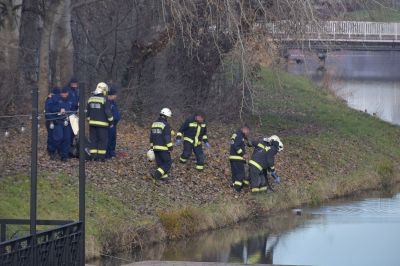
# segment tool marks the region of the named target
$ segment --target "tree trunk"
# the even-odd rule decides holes
[[[44,18],[40,44],[39,76],[38,84],[39,90],[39,106],[42,110],[46,97],[49,92],[51,86],[55,84],[50,84],[50,45],[54,27],[55,25],[54,20],[56,16],[58,9],[61,2],[60,0],[57,1],[53,0],[47,9]]]
[[[19,77],[19,81],[18,90],[16,91],[16,95],[29,95],[30,90],[37,85],[39,73],[39,53],[41,29],[40,25],[39,0],[23,0],[20,25],[19,46],[20,46],[18,59]]]

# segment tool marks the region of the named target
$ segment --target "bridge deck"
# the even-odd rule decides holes
[[[158,261],[146,261],[142,262],[137,262],[132,264],[124,265],[127,266],[244,266],[245,264],[224,263],[204,262],[187,262],[167,261],[162,261],[164,262]],[[262,265],[258,264],[257,264],[253,265],[256,266],[269,266],[265,264]]]
[[[351,21],[329,21],[304,25],[300,25],[290,21],[281,21],[273,23],[257,24],[258,27],[263,27],[276,38],[283,41],[299,40],[306,41],[345,42],[380,43],[400,43],[400,23],[361,22]]]

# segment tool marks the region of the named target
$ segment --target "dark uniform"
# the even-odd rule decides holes
[[[52,135],[56,150],[53,152],[58,151],[61,157],[61,160],[68,160],[71,146],[72,129],[67,118],[68,118],[68,113],[72,111],[73,107],[73,103],[69,96],[65,98],[58,95],[53,95],[55,107],[53,108],[57,109],[57,112],[60,112],[61,108],[66,110],[67,114],[62,114],[58,115],[53,122],[54,126]]]
[[[231,168],[232,176],[232,180],[234,188],[239,192],[244,185],[248,185],[251,183],[246,179],[245,168],[246,161],[243,156],[246,154],[246,148],[245,150],[246,142],[249,147],[246,136],[242,132],[240,128],[236,133],[233,134],[231,138],[230,153],[229,157]]]
[[[191,156],[192,149],[196,157],[196,170],[203,170],[204,168],[205,158],[204,153],[202,147],[202,142],[203,140],[206,144],[208,141],[206,123],[198,123],[194,115],[186,120],[179,130],[177,135],[177,139],[181,139],[183,136],[184,143],[183,152],[180,158],[180,163],[186,163],[190,156]]]
[[[45,122],[47,133],[48,133],[47,138],[47,150],[49,155],[51,159],[55,159],[55,154],[57,147],[56,148],[56,143],[53,136],[54,132],[54,123],[58,116],[57,113],[59,111],[58,106],[56,100],[57,97],[60,92],[60,89],[56,87],[57,88],[53,88],[51,94],[46,98],[44,112],[45,112],[45,116],[46,122]]]
[[[150,145],[153,150],[155,154],[155,157],[157,168],[152,176],[156,179],[164,179],[168,178],[168,174],[171,168],[172,162],[171,156],[170,152],[171,152],[173,148],[173,144],[171,140],[171,128],[166,118],[161,115],[152,125],[151,129],[150,138]]]
[[[71,78],[71,79],[67,87],[68,87],[69,92],[69,96],[71,99],[73,103],[73,111],[78,111],[79,105],[79,92],[77,88],[74,88],[70,86],[73,83],[78,83],[77,79],[73,78]]]
[[[104,160],[106,154],[108,142],[108,129],[113,120],[110,104],[106,97],[102,94],[96,94],[89,98],[87,106],[87,116],[89,123],[90,152],[90,153],[95,160]]]
[[[277,145],[272,145],[270,146],[266,145],[264,149],[256,148],[249,162],[249,175],[251,179],[251,192],[258,192],[265,191],[268,189],[267,184],[267,177],[266,172],[275,172],[274,163],[274,156],[278,153],[278,149]]]
[[[108,137],[107,158],[111,158],[116,156],[116,152],[115,151],[116,147],[117,133],[117,126],[120,120],[120,115],[118,107],[115,101],[110,101],[110,105],[113,117],[113,122],[112,122],[114,126],[109,128],[108,133]]]

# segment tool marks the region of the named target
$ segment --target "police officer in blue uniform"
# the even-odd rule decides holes
[[[202,142],[204,142],[207,148],[210,148],[207,135],[207,129],[205,121],[205,115],[203,112],[199,112],[186,120],[179,130],[177,135],[176,144],[180,144],[183,138],[184,145],[182,154],[180,158],[180,163],[186,163],[190,156],[193,150],[196,157],[196,169],[200,171],[204,170],[205,157],[202,146]]]
[[[62,161],[66,161],[69,159],[69,155],[71,144],[72,129],[69,123],[68,119],[69,113],[70,115],[74,108],[74,102],[69,96],[69,92],[68,88],[64,87],[58,96],[53,96],[55,101],[55,108],[58,112],[57,117],[54,121],[53,138],[56,145],[56,149],[60,155]]]
[[[116,96],[117,91],[115,86],[111,86],[108,96],[108,100],[110,104],[111,109],[113,118],[113,127],[109,127],[108,132],[108,144],[106,158],[111,158],[116,156],[116,151],[115,153],[116,148],[117,132],[117,126],[120,120],[120,115],[118,107],[116,102],[117,94]]]
[[[79,85],[78,81],[76,78],[72,77],[69,82],[67,87],[68,87],[69,92],[69,96],[73,104],[73,110],[71,111],[78,111],[79,105],[79,93],[78,89]]]
[[[54,87],[51,92],[47,97],[45,103],[45,107],[44,109],[46,122],[45,122],[47,133],[47,149],[49,156],[51,160],[55,160],[56,156],[56,152],[57,148],[56,143],[54,140],[54,123],[58,116],[57,113],[59,111],[57,105],[58,107],[57,102],[56,100],[59,95],[60,91],[60,88],[56,87]]]

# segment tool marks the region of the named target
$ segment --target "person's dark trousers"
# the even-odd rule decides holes
[[[156,179],[166,179],[168,178],[168,174],[171,168],[172,162],[171,156],[169,151],[154,151],[157,168],[154,173],[153,177]]]
[[[204,165],[205,159],[204,153],[201,144],[195,147],[194,146],[191,142],[185,140],[184,143],[183,152],[180,158],[180,162],[185,164],[190,157],[193,150],[194,153],[196,158],[196,169],[201,171],[202,170],[204,169]]]
[[[109,158],[115,157],[116,155],[115,149],[116,149],[117,130],[116,125],[115,124],[114,127],[109,128],[108,131],[108,144],[106,157]]]
[[[69,157],[71,146],[71,137],[73,134],[72,129],[70,125],[64,126],[63,124],[63,134],[62,139],[60,145],[60,151],[61,159],[64,160],[68,159]]]
[[[47,137],[47,149],[48,153],[50,156],[54,156],[57,149],[56,143],[54,140],[54,127],[52,130],[50,127],[51,121],[46,121]]]
[[[236,191],[240,191],[242,188],[244,184],[245,176],[245,166],[246,162],[243,160],[230,160],[231,169],[232,175],[232,179],[233,185]]]
[[[99,160],[104,160],[106,155],[108,140],[108,128],[106,127],[101,127],[91,126],[89,127],[90,149],[90,153],[92,157],[96,160],[101,159]]]
[[[258,192],[265,191],[264,187],[266,187],[265,178],[265,177],[264,173],[254,166],[250,164],[249,169],[249,174],[251,182],[250,186],[251,190],[251,192]]]

